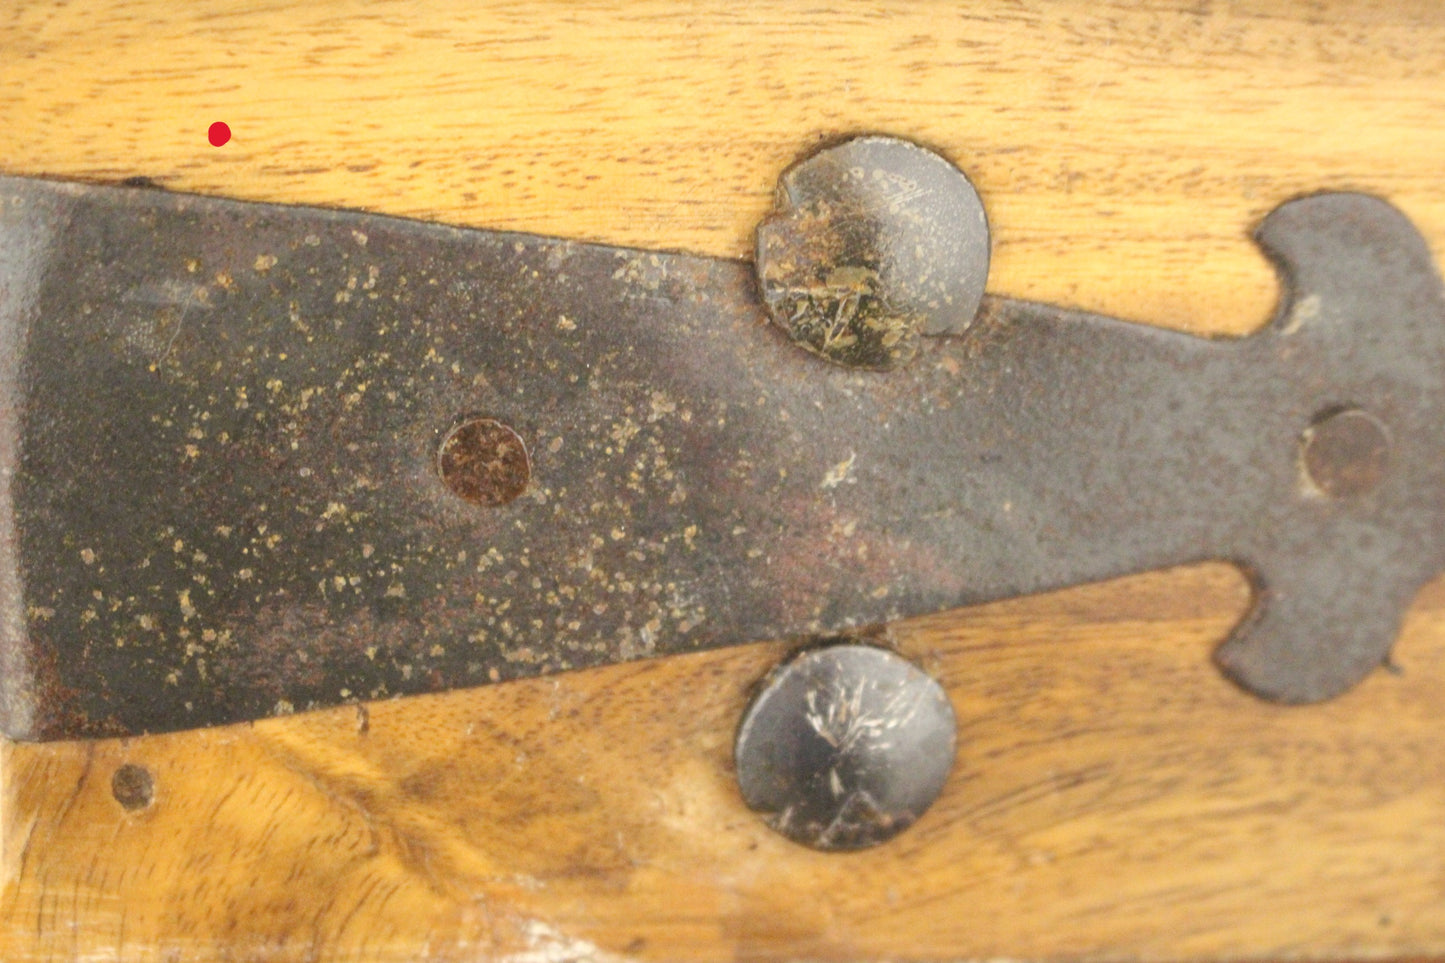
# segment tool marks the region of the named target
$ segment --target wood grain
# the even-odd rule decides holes
[[[897,627],[897,642],[946,682],[961,722],[959,763],[937,806],[892,845],[849,856],[811,854],[769,833],[742,806],[731,779],[729,742],[749,688],[784,651],[774,643],[207,731],[122,741],[6,747],[0,753],[0,959],[210,961],[1119,958],[1375,957],[1445,952],[1445,731],[1437,715],[1445,672],[1445,588],[1436,583],[1413,608],[1389,671],[1327,706],[1284,710],[1244,696],[1215,673],[1207,657],[1248,605],[1243,579],[1213,564],[948,614]],[[147,175],[177,190],[324,205],[660,248],[744,257],[779,170],[816,142],[850,132],[883,131],[931,143],[966,168],[984,195],[996,241],[990,289],[1202,332],[1246,332],[1271,314],[1276,284],[1247,230],[1278,201],[1312,189],[1357,188],[1388,196],[1445,250],[1445,26],[1433,2],[928,4],[394,3],[17,3],[0,12],[0,171],[102,180]],[[123,762],[144,765],[155,777],[155,803],[129,812],[112,797],[111,776]],[[210,122],[225,119],[235,138],[220,150],[205,143]]]

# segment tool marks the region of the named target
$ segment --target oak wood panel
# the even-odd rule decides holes
[[[784,650],[774,643],[193,733],[0,750],[0,958],[115,960],[835,959],[1372,957],[1445,951],[1445,736],[1436,716],[1445,669],[1445,587],[1431,586],[1411,613],[1390,671],[1327,706],[1284,710],[1242,695],[1212,670],[1207,655],[1248,606],[1242,578],[1213,564],[917,620],[896,629],[897,643],[944,679],[961,720],[960,761],[936,808],[890,846],[847,856],[813,854],[768,833],[742,806],[731,781],[729,741],[749,687]],[[1445,247],[1445,27],[1433,3],[1018,3],[990,5],[745,3],[290,4],[117,2],[15,5],[0,11],[0,171],[106,180],[147,175],[173,188],[237,197],[353,207],[436,220],[743,257],[779,170],[814,143],[852,131],[883,131],[929,142],[965,167],[981,189],[995,233],[990,289],[1198,331],[1242,333],[1269,316],[1276,286],[1247,229],[1281,199],[1318,188],[1370,189],[1404,207],[1438,251]],[[129,813],[111,795],[111,774],[128,761],[154,773],[156,802]],[[235,138],[217,150],[204,137],[211,120],[226,120]]]

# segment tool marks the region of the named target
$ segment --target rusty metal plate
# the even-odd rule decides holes
[[[1222,668],[1254,693],[1294,703],[1338,694],[1382,662],[1416,589],[1445,565],[1445,300],[1427,247],[1406,219],[1379,199],[1327,194],[1286,204],[1264,222],[1258,238],[1283,269],[1287,288],[1277,321],[1244,340],[1210,340],[1046,306],[989,298],[964,334],[922,336],[911,363],[888,372],[848,370],[797,349],[767,317],[748,263],[468,230],[360,214],[242,203],[145,190],[0,178],[0,618],[4,731],[24,740],[113,735],[198,726],[784,636],[821,633],[1202,559],[1231,559],[1245,568],[1258,590],[1255,611],[1218,652]]]

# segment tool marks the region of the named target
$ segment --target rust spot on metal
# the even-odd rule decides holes
[[[1315,421],[1302,436],[1302,461],[1309,481],[1323,494],[1337,498],[1359,496],[1373,489],[1384,479],[1388,468],[1390,443],[1388,431],[1378,419],[1359,408],[1330,411]]]
[[[137,811],[149,807],[154,799],[154,780],[149,770],[139,765],[128,763],[119,767],[113,775],[111,784],[113,797],[127,811]]]
[[[512,428],[494,419],[479,417],[466,420],[453,429],[442,442],[438,452],[438,466],[442,479],[455,494],[472,503],[485,506],[499,506],[514,500],[525,490],[531,475],[530,459],[523,440]]]

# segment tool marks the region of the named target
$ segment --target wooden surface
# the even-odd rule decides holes
[[[933,617],[897,628],[897,642],[945,681],[960,717],[959,763],[937,806],[892,845],[849,856],[811,854],[771,834],[740,804],[730,769],[730,739],[749,687],[783,651],[776,643],[207,731],[121,741],[3,747],[0,959],[111,961],[605,960],[1376,957],[1445,951],[1445,582],[1426,589],[1408,619],[1390,671],[1327,706],[1284,710],[1249,698],[1222,680],[1207,658],[1249,603],[1242,578],[1213,564]],[[741,257],[782,167],[820,140],[860,130],[910,136],[943,150],[975,178],[995,229],[991,289],[1198,331],[1245,332],[1270,315],[1276,284],[1247,231],[1275,203],[1303,191],[1355,187],[1388,196],[1445,250],[1445,24],[1433,3],[1016,3],[995,5],[736,3],[313,4],[116,2],[12,5],[0,11],[0,171],[105,180],[147,175],[173,188],[237,197],[341,206],[468,224]],[[128,812],[112,796],[112,773],[127,762],[154,774],[154,804]],[[219,150],[205,142],[210,122],[226,120],[235,138]]]

